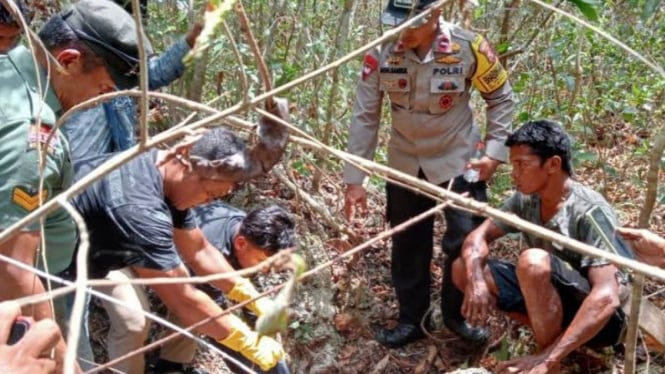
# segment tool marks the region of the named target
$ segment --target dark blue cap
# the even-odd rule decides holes
[[[389,1],[381,17],[381,21],[384,25],[397,26],[409,18],[427,9],[438,0],[389,0]]]

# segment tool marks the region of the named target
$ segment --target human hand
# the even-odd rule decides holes
[[[359,216],[365,216],[367,212],[367,204],[366,191],[362,185],[358,184],[348,184],[345,192],[344,203],[344,214],[347,221],[352,221],[356,214],[356,209],[360,206]]]
[[[461,311],[468,323],[474,326],[482,327],[486,325],[488,315],[491,303],[491,295],[484,279],[472,282],[468,282],[464,294],[464,298]]]
[[[644,262],[656,266],[665,267],[665,239],[650,231],[645,229],[636,229],[632,228],[618,227],[615,231],[628,241],[638,257]]]
[[[197,37],[199,36],[203,28],[203,24],[199,23],[200,22],[195,22],[190,28],[187,33],[185,37],[185,41],[186,41],[190,48],[193,48],[196,42]]]
[[[544,354],[539,355],[534,355],[516,358],[516,359],[505,361],[498,364],[495,370],[499,374],[546,374],[552,372],[558,372],[560,364],[558,361],[548,360]]]
[[[502,163],[499,161],[491,158],[487,156],[484,156],[478,160],[470,160],[466,167],[476,169],[479,171],[479,181],[486,181],[490,179],[498,167]]]
[[[56,373],[56,362],[49,357],[49,353],[57,344],[60,338],[58,326],[52,320],[44,319],[37,322],[32,322],[24,336],[16,343],[12,345],[7,345],[13,323],[20,314],[20,306],[14,301],[0,303],[0,372],[16,374],[29,374]]]

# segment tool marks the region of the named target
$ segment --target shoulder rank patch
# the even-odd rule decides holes
[[[28,188],[24,186],[17,186],[13,188],[12,195],[12,202],[30,212],[34,210],[39,206],[40,196],[34,188]],[[41,199],[44,203],[47,200],[48,194],[47,190],[43,190],[41,194]]]
[[[472,43],[472,49],[476,59],[476,70],[473,76],[472,81],[475,87],[482,93],[490,93],[501,87],[507,80],[508,74],[499,62],[496,55],[487,41],[482,36],[478,35]]]
[[[373,72],[378,69],[379,64],[377,59],[373,56],[370,54],[366,54],[364,60],[362,71],[362,80],[365,81],[372,73]]]

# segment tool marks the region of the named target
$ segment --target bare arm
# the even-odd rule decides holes
[[[0,300],[5,301],[27,296],[41,294],[46,292],[40,279],[32,273],[21,269],[2,261],[0,267]],[[8,241],[0,245],[0,253],[21,262],[32,266],[35,262],[36,251],[40,238],[39,232],[23,232],[18,234]],[[44,319],[50,319],[55,320],[55,316],[52,314],[49,302],[44,302],[24,308],[22,313],[27,316],[30,316],[37,321]],[[59,342],[55,348],[56,356],[56,364],[60,371],[62,370],[66,349],[66,345],[63,336],[59,332]]]
[[[571,352],[593,338],[607,323],[620,304],[619,295],[619,286],[615,276],[617,270],[614,265],[609,264],[602,266],[589,268],[588,276],[591,287],[591,291],[585,299],[570,324],[559,338],[551,345],[544,350],[548,362],[559,362]]]
[[[466,274],[466,285],[464,291],[464,301],[462,307],[462,313],[471,324],[477,326],[481,326],[486,323],[491,303],[491,295],[486,281],[484,277],[484,272],[489,255],[488,244],[505,233],[490,220],[486,219],[482,224],[468,235],[463,244],[461,258]]]
[[[174,241],[177,248],[182,257],[197,275],[207,275],[225,273],[231,273],[235,270],[228,262],[221,252],[210,243],[199,228],[188,230],[174,229]],[[236,276],[231,278],[222,279],[212,282],[212,284],[226,294],[241,280],[241,277]]]
[[[207,240],[200,228],[190,230],[174,230],[174,240],[178,249],[183,257],[194,270],[197,274],[206,275],[234,272],[236,270],[229,264],[224,255]],[[241,302],[257,297],[259,293],[248,279],[240,276],[235,276],[210,282],[211,284],[224,292],[228,299],[237,302]],[[273,306],[270,298],[263,297],[249,303],[245,306],[258,316],[262,315]]]
[[[461,255],[467,274],[468,281],[473,282],[479,280],[484,281],[483,275],[483,269],[487,261],[489,254],[488,245],[497,238],[501,237],[506,234],[488,218],[483,223],[468,235],[463,243]]]
[[[167,285],[153,285],[151,286],[170,311],[176,314],[176,315],[184,326],[188,326],[210,317],[220,315],[223,311],[208,295],[189,284],[169,284]],[[217,340],[225,339],[232,331],[232,327],[230,323],[231,315],[227,315],[213,320],[196,329],[198,331]],[[184,277],[188,276],[187,268],[182,264],[174,269],[166,271],[134,267],[132,268],[140,278],[171,277]]]
[[[249,328],[245,323],[233,314],[226,314],[220,317],[223,311],[208,295],[189,284],[180,283],[168,285],[155,285],[151,286],[170,311],[176,314],[183,325],[189,326],[212,317],[218,317],[200,326],[195,330],[218,341],[227,347],[240,353],[266,371],[275,366],[284,355],[283,349],[279,343],[267,336],[260,336]],[[143,278],[166,277],[186,277],[188,273],[186,267],[182,264],[175,269],[164,271],[142,268],[132,268],[139,277]]]

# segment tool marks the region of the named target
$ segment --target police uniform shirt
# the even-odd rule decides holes
[[[561,207],[548,222],[542,222],[540,213],[541,201],[538,195],[525,195],[517,191],[503,203],[501,210],[512,213],[525,220],[549,229],[562,235],[582,242],[600,249],[611,251],[593,228],[585,213],[590,209],[598,206],[616,227],[617,220],[614,211],[606,200],[597,192],[577,182],[571,182],[569,193]],[[585,274],[584,269],[593,266],[599,266],[609,264],[608,260],[580,254],[555,243],[550,242],[529,233],[523,232],[523,237],[528,248],[540,248],[556,255],[568,263],[580,273]],[[499,220],[492,220],[505,233],[519,232],[516,228]]]
[[[217,201],[212,203],[194,208],[194,210],[198,224],[208,241],[222,253],[234,269],[239,269],[240,265],[233,251],[233,239],[240,224],[246,215],[244,211]]]
[[[480,138],[480,130],[474,120],[470,102],[470,91],[472,86],[479,91],[487,105],[486,155],[494,159],[506,162],[508,153],[504,143],[510,131],[514,107],[511,87],[507,79],[507,75],[487,41],[481,36],[440,20],[439,32],[425,58],[421,61],[414,51],[404,49],[398,41],[390,42],[371,51],[365,57],[362,72],[358,82],[351,126],[349,132],[348,149],[350,153],[372,160],[377,146],[383,96],[390,98],[391,130],[388,146],[388,166],[416,177],[420,168],[431,183],[440,184],[462,174],[467,162],[471,157]],[[358,185],[363,182],[366,173],[347,162],[344,172],[344,182]]]
[[[36,71],[31,52],[22,46],[17,46],[6,54],[0,56],[0,125],[0,229],[5,229],[23,218],[39,206],[40,198],[44,202],[68,188],[71,184],[72,172],[68,144],[60,132],[53,129],[56,120],[54,112],[60,111],[60,107],[56,100],[52,107],[45,104],[30,82],[41,73],[40,69]],[[53,273],[57,273],[65,269],[70,263],[75,246],[76,228],[69,214],[61,208],[46,216],[44,223],[44,230],[46,264],[42,263],[41,256],[36,256],[39,267]],[[42,172],[43,188],[40,194],[40,150],[45,156],[45,164]],[[23,229],[27,231],[39,231],[38,221]],[[54,97],[53,91],[49,91],[49,96]],[[45,86],[47,80],[41,80]]]
[[[133,266],[164,271],[173,269],[182,263],[173,241],[173,229],[192,229],[196,227],[196,221],[192,210],[179,211],[164,197],[163,178],[156,166],[157,158],[157,150],[152,150],[141,155],[115,170],[99,181],[90,186],[74,199],[74,205],[84,218],[90,235],[89,264],[92,277],[104,277],[108,271],[128,266]],[[76,161],[74,165],[76,181],[81,178],[115,155],[109,154]]]

